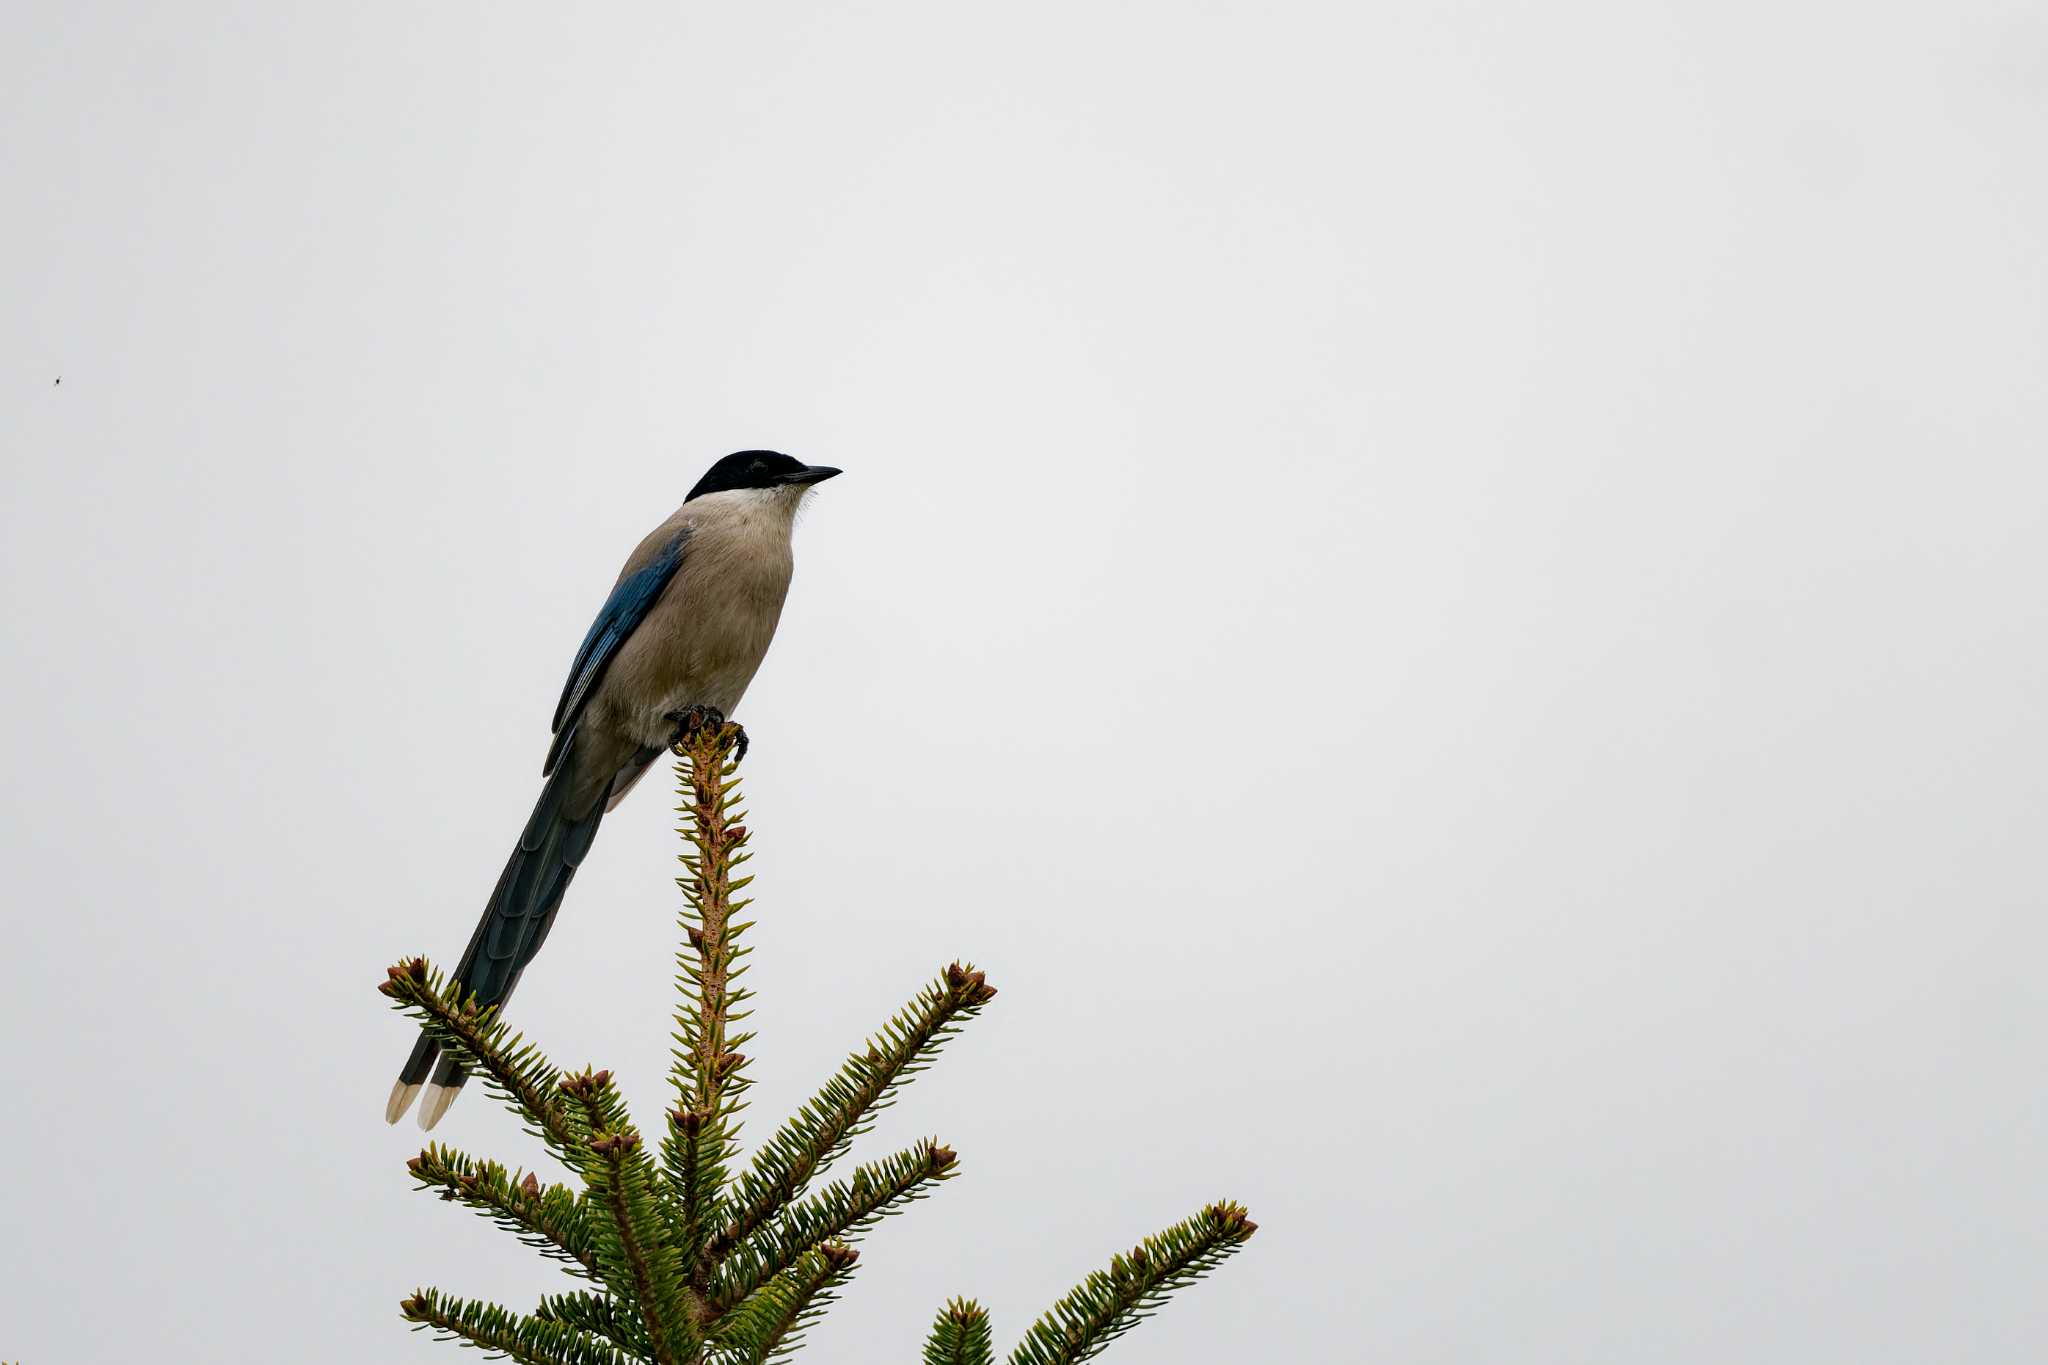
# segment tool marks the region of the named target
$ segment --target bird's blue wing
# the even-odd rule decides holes
[[[552,773],[575,730],[580,714],[621,645],[628,639],[681,566],[689,533],[686,528],[647,565],[621,579],[599,612],[581,646],[562,693],[553,720],[555,738],[544,765],[543,774]]]

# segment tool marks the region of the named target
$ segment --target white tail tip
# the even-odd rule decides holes
[[[423,1131],[433,1129],[452,1104],[459,1093],[459,1087],[449,1087],[430,1082],[426,1085],[418,1116],[418,1126]]]
[[[421,1087],[417,1084],[409,1084],[401,1080],[394,1084],[387,1103],[386,1114],[387,1124],[396,1124],[411,1105],[415,1096]]]

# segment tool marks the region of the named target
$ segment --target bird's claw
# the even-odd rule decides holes
[[[678,711],[667,713],[663,717],[677,727],[671,740],[671,748],[681,748],[692,737],[706,729],[717,729],[729,726],[733,733],[733,757],[735,762],[743,761],[749,746],[748,737],[743,727],[728,722],[723,712],[714,707],[692,706]]]

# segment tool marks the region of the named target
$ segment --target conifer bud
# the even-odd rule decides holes
[[[1245,1210],[1241,1205],[1225,1201],[1207,1207],[1204,1212],[1208,1220],[1217,1231],[1233,1240],[1243,1240],[1257,1231],[1257,1224],[1250,1221]]]
[[[967,1006],[977,1006],[985,1003],[996,994],[995,989],[987,985],[985,974],[978,970],[972,970],[955,961],[945,970],[945,978],[951,995],[956,1003]]]
[[[534,1172],[527,1172],[520,1184],[521,1191],[529,1199],[540,1198],[541,1188]]]
[[[832,1271],[841,1271],[851,1266],[858,1260],[859,1254],[857,1250],[840,1242],[827,1242],[820,1245],[819,1251]]]

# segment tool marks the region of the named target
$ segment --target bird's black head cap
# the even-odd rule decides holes
[[[838,474],[840,469],[822,466],[810,466],[788,455],[768,450],[750,450],[737,452],[717,460],[691,490],[686,501],[711,493],[743,489],[764,489],[813,484]]]

